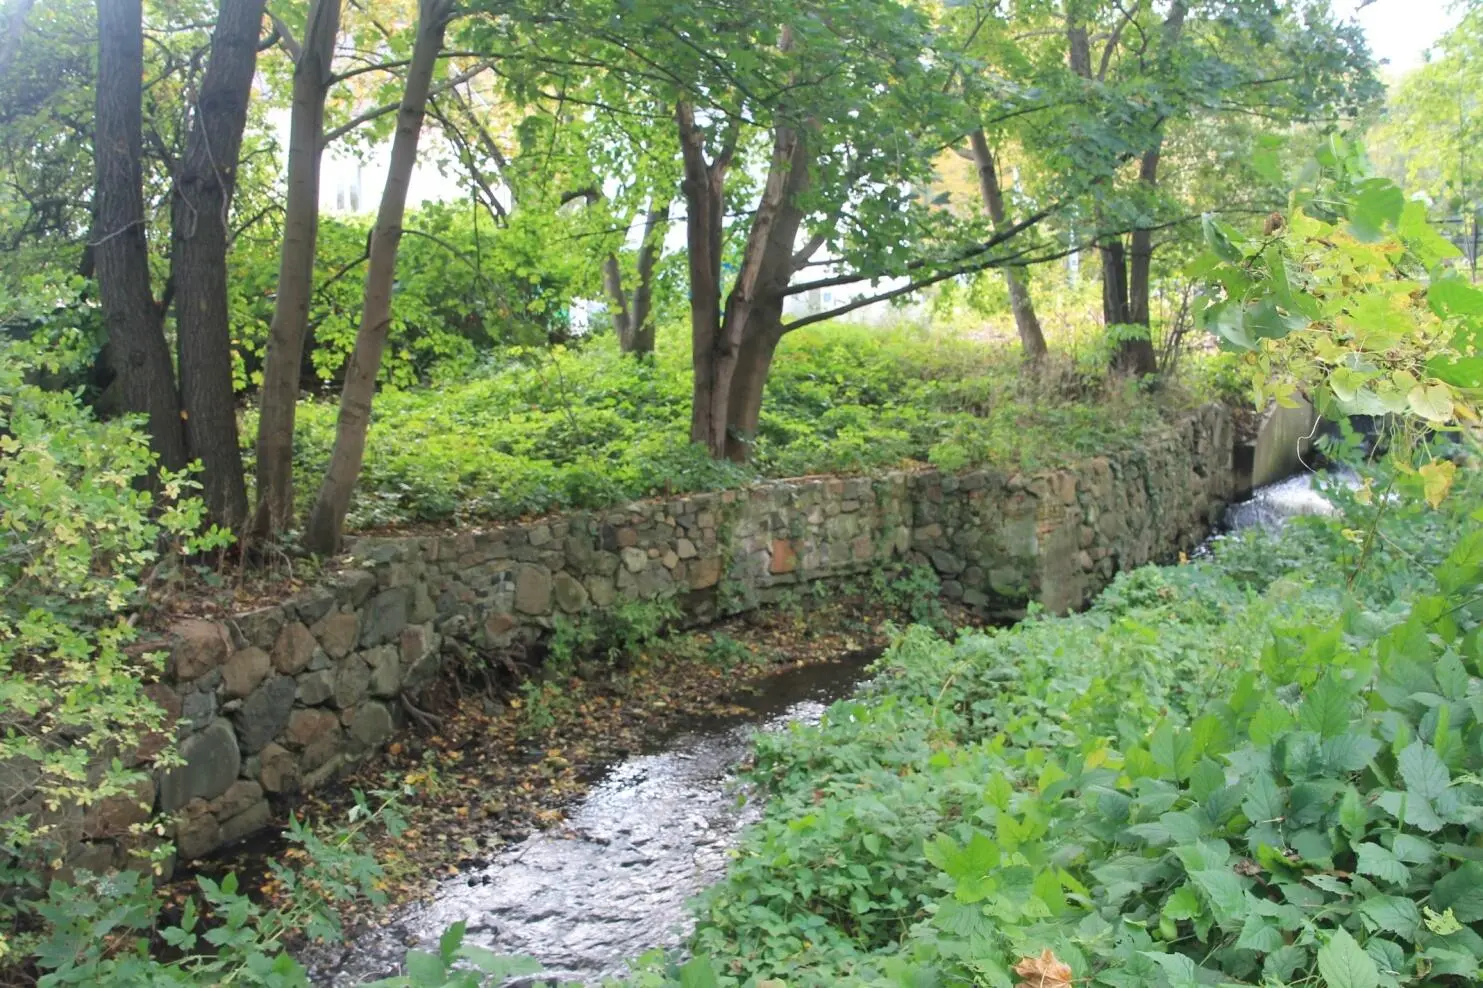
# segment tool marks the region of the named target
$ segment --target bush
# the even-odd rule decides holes
[[[1476,983],[1483,957],[1483,875],[1475,853],[1483,823],[1480,621],[1483,547],[1476,490],[1463,490],[1438,512],[1405,510],[1302,523],[1300,538],[1251,538],[1219,547],[1213,560],[1123,574],[1082,616],[1030,619],[1007,631],[942,640],[923,627],[905,633],[861,696],[832,706],[821,723],[758,739],[755,777],[771,795],[765,818],[748,834],[726,880],[702,898],[694,947],[725,981],[784,979],[790,984],[1036,984],[1035,970],[1057,972],[1046,984],[1183,986],[1199,984],[1456,985]],[[1248,560],[1282,544],[1281,565],[1253,574]],[[1354,570],[1367,526],[1377,533],[1361,569]]]

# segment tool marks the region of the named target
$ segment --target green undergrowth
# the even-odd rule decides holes
[[[1232,538],[1208,561],[1122,574],[1087,613],[1068,617],[1033,616],[1010,630],[945,639],[922,627],[905,632],[861,695],[833,706],[819,724],[758,738],[754,775],[768,798],[764,819],[746,835],[725,880],[702,897],[685,983],[1106,986],[1307,985],[1334,988],[1477,984],[1483,950],[1483,664],[1478,631],[1483,570],[1483,499],[1477,489],[1454,493],[1439,511],[1346,496],[1343,521],[1296,520],[1281,535]],[[663,964],[652,958],[637,983],[663,983]]]
[[[756,479],[828,472],[846,473],[932,462],[949,470],[979,464],[1033,469],[1126,447],[1159,423],[1171,408],[1185,407],[1195,398],[1183,391],[1150,396],[1104,378],[1097,362],[1054,361],[1042,379],[1025,374],[1017,351],[952,333],[835,325],[804,330],[786,337],[772,366],[752,463],[746,467],[712,460],[689,441],[690,373],[689,353],[677,332],[662,333],[655,361],[644,363],[620,356],[605,338],[576,349],[501,351],[498,364],[470,377],[434,387],[384,391],[377,399],[351,524],[358,529],[471,517],[503,519],[564,509],[601,507],[647,495],[733,487]],[[307,402],[300,406],[296,469],[302,478],[320,477],[332,446],[336,409],[331,402]],[[304,483],[298,493],[312,498],[314,485]]]

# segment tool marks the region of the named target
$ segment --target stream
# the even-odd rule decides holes
[[[655,740],[649,750],[612,766],[562,823],[504,849],[487,868],[440,882],[430,902],[400,909],[389,924],[340,947],[311,950],[304,958],[316,985],[343,988],[398,974],[408,945],[434,949],[439,933],[459,920],[467,922],[466,941],[503,953],[535,956],[545,968],[523,984],[594,982],[626,973],[628,960],[650,949],[681,947],[689,931],[686,901],[723,876],[729,848],[761,808],[743,800],[734,772],[748,752],[754,731],[781,730],[791,723],[816,721],[829,704],[851,693],[876,655],[865,652],[839,661],[789,669],[770,679],[768,693],[741,701],[745,715],[694,721]],[[1333,512],[1306,472],[1260,489],[1227,510],[1222,529],[1228,534],[1252,527],[1275,528],[1291,516]]]

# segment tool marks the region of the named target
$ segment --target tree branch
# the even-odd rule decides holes
[[[385,104],[362,113],[336,128],[326,131],[321,142],[321,147],[326,147],[334,141],[366,123],[398,110],[400,106],[400,100],[394,103]],[[489,68],[488,63],[480,63],[429,88],[429,97],[437,95],[470,80]]]

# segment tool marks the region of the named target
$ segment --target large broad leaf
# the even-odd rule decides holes
[[[1355,846],[1358,861],[1356,869],[1360,874],[1370,876],[1395,885],[1404,884],[1409,878],[1409,869],[1387,848],[1371,842],[1366,842]]]
[[[1396,934],[1408,940],[1414,940],[1421,926],[1422,919],[1419,909],[1411,899],[1400,896],[1373,896],[1360,904],[1360,912],[1372,929]]]
[[[1483,865],[1475,861],[1468,861],[1438,881],[1432,889],[1431,906],[1438,911],[1452,910],[1455,917],[1461,922],[1470,923],[1483,919]]]
[[[1483,290],[1476,288],[1460,277],[1453,275],[1449,275],[1432,280],[1427,292],[1427,300],[1434,312],[1441,317],[1483,315]]]
[[[1189,878],[1198,889],[1208,905],[1217,924],[1224,929],[1233,931],[1241,928],[1250,912],[1246,897],[1246,886],[1242,879],[1229,869],[1205,869],[1189,872]]]
[[[1402,190],[1389,179],[1373,178],[1362,183],[1350,211],[1350,230],[1358,239],[1372,241],[1380,238],[1386,224],[1398,224],[1406,203]]]
[[[1397,760],[1399,770],[1408,791],[1434,802],[1448,790],[1450,783],[1450,773],[1434,749],[1418,740],[1402,751]]]
[[[1319,950],[1317,960],[1320,974],[1328,988],[1377,988],[1380,980],[1378,968],[1374,961],[1359,945],[1348,932],[1341,929],[1336,931],[1327,944]]]
[[[1202,216],[1202,229],[1206,243],[1214,253],[1226,261],[1239,262],[1243,260],[1245,255],[1242,249],[1237,245],[1241,238],[1230,228],[1216,220],[1213,214],[1207,213]]]

